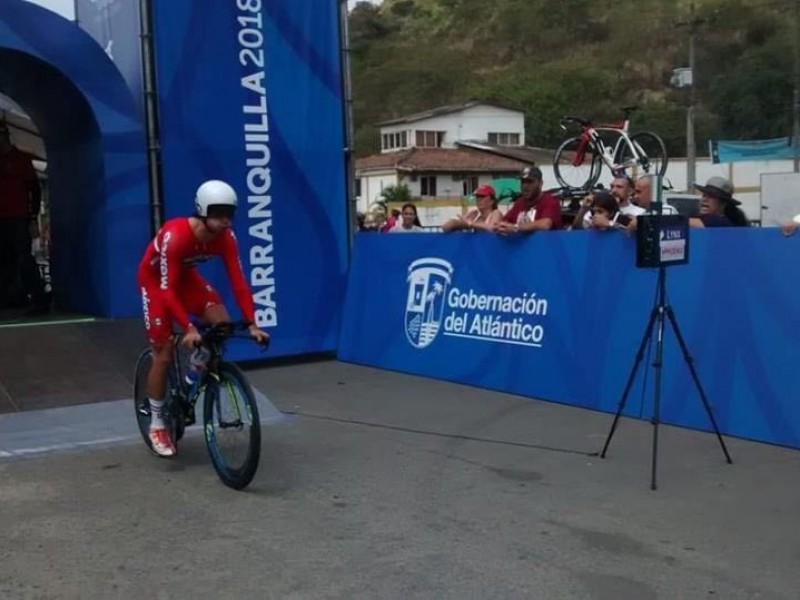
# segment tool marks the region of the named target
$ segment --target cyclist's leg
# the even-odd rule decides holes
[[[202,319],[204,323],[211,325],[231,320],[229,314],[219,294],[210,283],[206,280],[196,271],[192,271],[184,276],[181,283],[183,289],[188,300],[187,305],[189,312]]]
[[[172,456],[177,452],[163,419],[163,415],[169,367],[172,359],[173,345],[171,333],[171,317],[157,285],[142,285],[141,289],[146,333],[151,346],[153,357],[147,379],[147,390],[151,413],[150,438],[154,451],[161,456]]]

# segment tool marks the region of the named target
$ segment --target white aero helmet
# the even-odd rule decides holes
[[[209,206],[224,205],[233,207],[237,207],[237,196],[235,190],[228,184],[220,180],[208,180],[199,186],[196,195],[195,203],[197,215],[201,217],[207,217]]]

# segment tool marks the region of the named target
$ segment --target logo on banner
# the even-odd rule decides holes
[[[453,282],[453,268],[450,262],[440,258],[427,257],[413,261],[408,268],[408,288],[405,315],[405,331],[407,339],[413,347],[420,349],[428,347],[441,331],[443,335],[486,342],[541,348],[544,342],[546,320],[549,307],[548,300],[531,291],[522,293],[487,293],[483,290],[470,287],[460,287]]]
[[[408,341],[416,348],[425,348],[433,342],[441,327],[445,304],[445,298],[450,284],[453,271],[453,267],[448,261],[437,258],[422,258],[412,262],[408,269],[408,294],[405,315],[405,331]]]

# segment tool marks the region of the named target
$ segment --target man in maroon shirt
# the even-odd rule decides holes
[[[44,288],[36,262],[32,254],[31,228],[38,225],[37,219],[41,202],[41,193],[36,173],[28,156],[11,144],[8,126],[0,121],[0,287],[0,300],[12,301],[12,291],[18,278],[21,279],[23,292],[32,302],[31,314],[42,314],[48,310]]]
[[[522,170],[520,177],[521,183],[521,192],[503,218],[495,227],[495,231],[500,234],[519,233],[528,233],[540,230],[556,230],[561,228],[561,208],[559,200],[551,194],[542,191],[542,171],[536,167],[527,167]]]

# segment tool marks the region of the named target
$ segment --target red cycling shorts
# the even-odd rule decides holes
[[[154,345],[161,345],[169,340],[173,332],[173,325],[174,317],[169,310],[157,278],[151,281],[145,281],[141,287],[144,320],[146,332],[149,342]],[[182,273],[175,293],[179,301],[188,312],[198,318],[202,318],[206,310],[212,306],[222,304],[221,298],[216,290],[194,269],[190,269]]]

